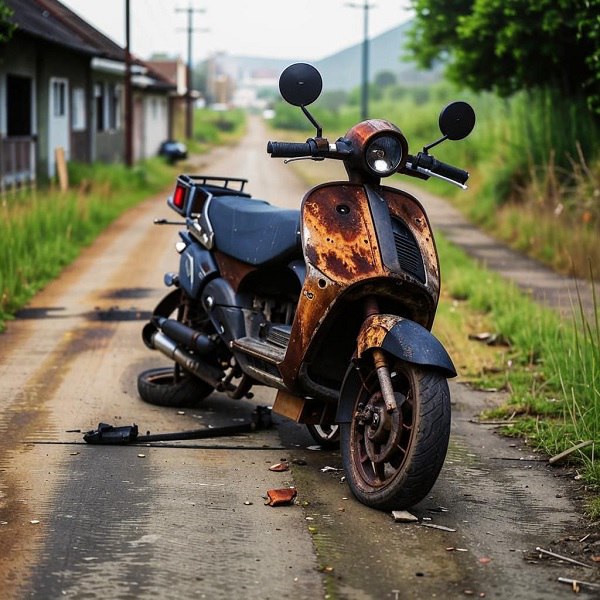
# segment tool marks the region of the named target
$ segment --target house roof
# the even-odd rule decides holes
[[[17,31],[70,49],[85,54],[123,61],[125,57],[125,50],[105,35],[96,29],[64,5],[56,0],[5,0],[6,4],[12,9],[14,14],[11,19],[18,27]]]

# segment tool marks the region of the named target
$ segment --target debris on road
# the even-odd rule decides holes
[[[289,465],[287,461],[282,461],[282,462],[275,464],[274,464],[270,467],[269,468],[270,471],[277,472],[281,472],[288,471],[289,469]]]
[[[555,464],[567,457],[574,452],[581,449],[594,444],[594,442],[590,440],[580,443],[552,457],[548,460],[549,464]]]
[[[272,489],[267,491],[268,500],[266,504],[271,506],[275,506],[286,505],[292,504],[297,495],[297,490],[294,488],[285,488],[281,489]]]
[[[320,469],[320,471],[324,473],[327,472],[343,471],[343,469],[329,466],[326,466]]]
[[[558,582],[565,583],[571,585],[574,592],[579,593],[579,586],[587,587],[591,589],[595,589],[600,590],[600,584],[571,579],[562,577],[558,577]]]
[[[395,522],[402,522],[407,523],[414,522],[418,522],[418,517],[407,511],[396,510],[391,512]]]
[[[432,528],[444,531],[452,532],[456,532],[457,530],[452,528],[440,525],[438,525],[431,523],[427,523],[421,522],[421,526],[425,527]]]
[[[546,550],[536,546],[536,551],[542,554],[549,556],[577,565],[582,566],[586,568],[592,568],[592,566],[588,564],[557,554],[551,551]]]

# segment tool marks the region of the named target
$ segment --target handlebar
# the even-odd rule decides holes
[[[469,177],[469,173],[466,171],[444,162],[440,161],[431,155],[420,151],[416,156],[409,155],[404,172],[408,174],[412,172],[417,176],[424,176],[425,178],[433,176],[446,180],[459,186],[465,188],[465,184]]]
[[[313,145],[315,151],[317,147],[309,142],[300,143],[294,142],[273,142],[269,141],[267,145],[267,153],[275,158],[280,157],[288,158],[303,157],[308,157],[313,156]]]

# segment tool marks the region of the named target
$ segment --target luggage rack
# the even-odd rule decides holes
[[[216,187],[225,189],[230,192],[239,193],[244,193],[244,188],[248,181],[248,180],[244,178],[202,175],[181,174],[178,179],[184,181],[190,185],[195,185]]]

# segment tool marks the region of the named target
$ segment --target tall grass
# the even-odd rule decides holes
[[[0,331],[4,329],[5,322],[39,290],[75,258],[82,247],[89,244],[106,226],[125,210],[150,194],[164,188],[172,179],[174,170],[158,159],[153,159],[131,170],[119,165],[69,165],[72,190],[63,194],[50,190],[26,191],[4,199],[0,205]]]
[[[598,455],[600,448],[600,305],[595,297],[593,316],[587,316],[577,298],[573,299],[574,311],[572,320],[561,319],[556,313],[541,307],[496,275],[480,267],[462,251],[438,236],[438,248],[441,258],[445,289],[454,297],[466,302],[470,308],[484,314],[497,333],[509,341],[510,346],[499,352],[495,385],[510,390],[510,401],[502,413],[522,415],[512,432],[527,436],[529,443],[550,455],[557,454],[585,441],[594,442],[571,456],[588,482],[600,487],[600,462]],[[489,383],[489,374],[480,373],[481,379]],[[593,512],[600,516],[600,499]]]

